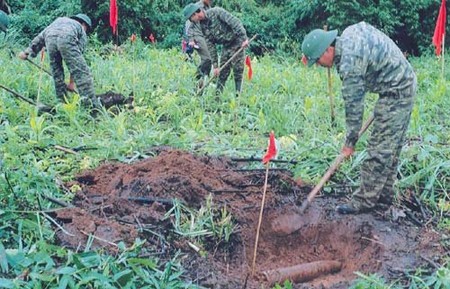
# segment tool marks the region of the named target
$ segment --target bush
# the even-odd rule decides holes
[[[341,31],[350,25],[364,20],[380,29],[396,41],[402,50],[416,56],[425,52],[432,53],[431,40],[440,4],[440,0],[397,0],[393,1],[367,0],[340,1],[336,0],[325,1],[313,0],[240,0],[216,0],[213,4],[224,8],[242,20],[249,37],[256,33],[260,35],[251,47],[253,53],[259,55],[270,52],[300,53],[298,47],[305,35],[314,28],[320,28],[327,24],[329,29],[337,29]],[[109,1],[101,0],[67,0],[43,0],[37,1],[25,0],[12,2],[11,7],[13,14],[12,31],[23,37],[30,39],[57,17],[72,15],[81,11],[93,19],[94,33],[101,43],[124,43],[134,32],[149,44],[148,35],[153,34],[160,48],[179,47],[184,25],[182,10],[189,0],[170,1],[166,0],[138,0],[118,1],[119,16],[118,37],[113,37],[109,21]]]

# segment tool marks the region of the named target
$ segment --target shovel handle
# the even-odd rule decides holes
[[[302,204],[300,208],[300,213],[303,214],[309,205],[313,200],[318,192],[321,190],[324,185],[331,177],[336,171],[339,167],[341,163],[346,159],[345,155],[341,153],[335,159],[332,165],[327,171],[324,175],[319,182],[308,195],[307,198]],[[374,120],[374,116],[372,114],[366,121],[361,128],[358,134],[358,140],[371,124]]]

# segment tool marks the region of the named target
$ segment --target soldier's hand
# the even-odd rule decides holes
[[[21,51],[18,55],[19,58],[23,60],[26,60],[28,58],[28,54],[23,51]]]
[[[218,76],[220,73],[220,69],[218,68],[214,68],[213,72],[215,76]]]
[[[75,84],[72,82],[68,83],[66,86],[67,90],[71,92],[75,92]]]
[[[243,42],[241,46],[243,48],[244,48],[248,47],[249,43],[248,39],[247,39],[244,41]]]
[[[354,148],[352,147],[344,146],[342,149],[341,153],[347,158],[351,156],[354,152]]]

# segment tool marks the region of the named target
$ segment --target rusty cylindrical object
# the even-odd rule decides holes
[[[337,261],[329,260],[325,260],[321,261],[318,261],[296,265],[291,267],[286,267],[273,270],[264,271],[263,274],[267,282],[271,285],[278,283],[282,283],[286,280],[290,280],[295,283],[307,282],[316,278],[322,275],[330,274],[339,272],[342,267],[342,263]]]

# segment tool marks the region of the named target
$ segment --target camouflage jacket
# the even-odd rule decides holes
[[[366,92],[378,93],[383,96],[400,97],[403,90],[412,86],[416,82],[416,77],[412,67],[396,44],[386,35],[372,26],[364,22],[360,22],[345,29],[340,37],[336,38],[334,63],[342,81],[342,93],[345,104],[347,133],[346,146],[353,147],[357,140],[358,131],[361,127],[364,109],[364,97]]]
[[[195,36],[196,37],[203,37],[199,23],[194,23],[189,20],[187,20],[185,24],[185,32],[184,30],[185,37],[188,41],[189,42],[193,41]],[[203,0],[199,1],[195,3],[200,6],[205,11],[210,9],[212,7],[205,5],[205,4]]]
[[[53,38],[55,39],[63,37],[70,41],[74,45],[78,46],[83,53],[87,44],[87,36],[81,24],[77,21],[73,19],[66,17],[60,17],[55,20],[33,39],[29,47],[24,51],[34,58],[45,45],[45,43]]]
[[[215,7],[205,11],[206,19],[200,21],[200,25],[202,33],[204,36],[208,46],[208,49],[211,55],[213,67],[217,67],[218,61],[217,51],[215,45],[220,44],[227,46],[237,43],[239,45],[247,39],[246,31],[240,20],[224,9],[219,7]]]

